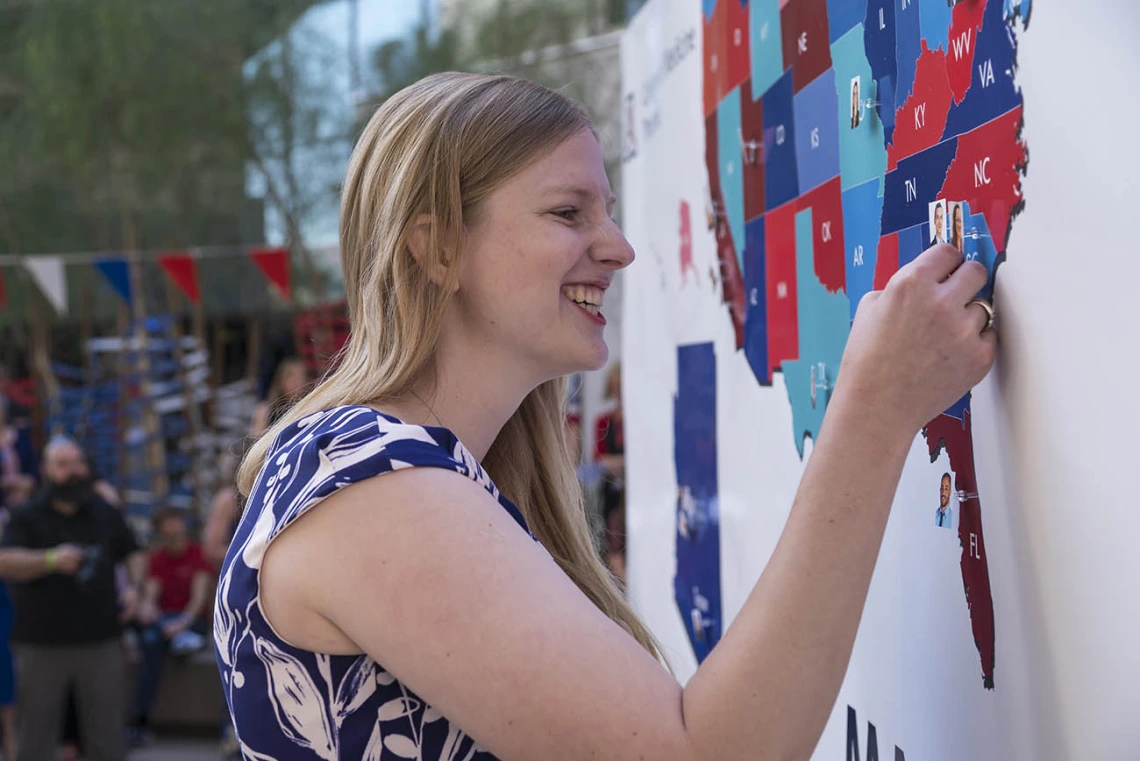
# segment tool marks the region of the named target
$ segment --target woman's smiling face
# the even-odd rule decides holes
[[[542,380],[604,366],[609,351],[602,336],[605,323],[603,298],[615,272],[631,264],[635,255],[612,216],[614,202],[598,141],[591,130],[582,130],[515,175],[487,197],[469,224],[461,259],[459,289],[454,302],[470,339],[525,366]]]

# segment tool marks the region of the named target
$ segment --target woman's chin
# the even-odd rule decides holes
[[[587,371],[597,371],[603,369],[608,362],[609,356],[609,349],[604,339],[599,339],[592,349],[591,355],[589,359],[588,366],[583,369]]]
[[[575,353],[571,362],[567,363],[565,371],[561,374],[568,375],[580,372],[588,372],[601,370],[606,366],[609,356],[609,351],[605,341],[600,339],[587,347],[583,347],[582,351]]]

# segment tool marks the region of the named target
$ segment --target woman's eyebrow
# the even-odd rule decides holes
[[[560,184],[543,187],[543,192],[550,195],[563,194],[569,194],[584,197],[593,197],[595,194],[585,186],[569,184]]]
[[[551,185],[543,189],[543,193],[550,195],[568,194],[591,200],[598,197],[597,193],[585,186],[569,184]],[[617,200],[613,194],[609,194],[605,201],[606,207],[611,209]]]

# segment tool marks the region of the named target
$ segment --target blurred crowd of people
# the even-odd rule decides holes
[[[206,515],[199,516],[183,509],[163,505],[152,512],[149,547],[142,547],[124,515],[123,501],[113,482],[93,472],[89,455],[67,436],[53,436],[37,458],[29,452],[27,437],[11,419],[5,397],[0,393],[0,733],[4,761],[49,761],[84,758],[94,761],[123,761],[129,749],[153,743],[151,719],[168,659],[204,658],[214,677],[211,630],[212,602],[217,576],[241,511],[241,498],[231,482],[246,443],[262,434],[309,386],[306,364],[291,358],[279,362],[263,401],[256,406],[248,439],[235,443],[223,463],[224,477]],[[227,716],[221,714],[221,757],[238,758]]]
[[[624,427],[621,386],[621,363],[615,361],[605,373],[600,409],[587,436],[583,429],[580,377],[572,383],[566,423],[571,455],[575,462],[588,510],[592,506],[597,517],[600,549],[607,566],[622,586],[626,585]]]
[[[94,761],[122,761],[130,748],[153,743],[151,718],[168,659],[212,658],[211,617],[216,579],[241,513],[243,501],[232,481],[246,444],[264,433],[310,385],[308,367],[296,358],[279,361],[263,400],[254,409],[248,438],[233,446],[223,462],[223,484],[202,517],[175,507],[161,507],[152,512],[149,547],[142,547],[123,514],[123,499],[111,481],[92,471],[90,458],[72,438],[55,435],[35,458],[9,418],[4,396],[0,395],[0,745],[5,761],[51,761],[84,758]],[[606,376],[603,410],[585,437],[579,407],[573,404],[566,423],[588,503],[594,502],[601,528],[600,545],[607,564],[623,586],[625,581],[624,445],[620,365],[615,365]],[[239,758],[227,717],[221,715],[221,757]]]

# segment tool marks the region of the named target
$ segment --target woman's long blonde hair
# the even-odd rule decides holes
[[[458,279],[457,259],[465,227],[489,194],[540,156],[592,124],[584,110],[568,97],[535,83],[509,76],[447,73],[430,76],[390,97],[370,119],[350,159],[341,202],[340,245],[352,331],[336,368],[252,446],[238,473],[238,489],[247,496],[265,459],[268,447],[284,427],[313,412],[340,405],[367,404],[382,406],[407,394],[420,380],[433,378],[433,355],[449,299]],[[660,661],[665,661],[658,643],[634,613],[595,550],[581,492],[565,436],[566,380],[561,378],[541,384],[527,396],[502,429],[482,463],[501,491],[518,506],[534,534],[586,596]],[[414,221],[424,213],[433,220],[429,250],[414,259],[407,242]]]

